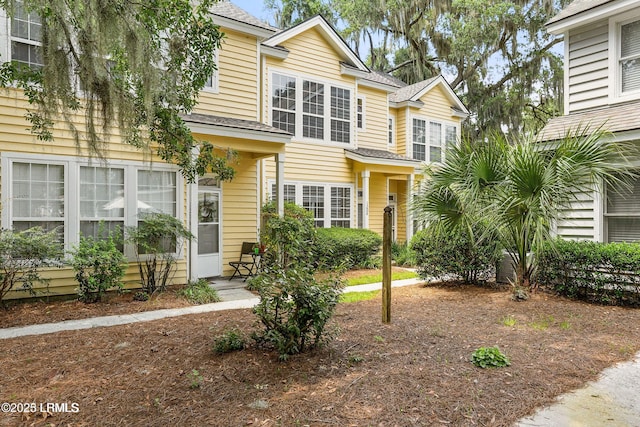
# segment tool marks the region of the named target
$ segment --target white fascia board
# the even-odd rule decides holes
[[[291,136],[245,129],[236,128],[216,125],[191,122],[186,121],[186,123],[192,133],[199,134],[217,136],[221,136],[233,138],[252,140],[285,144],[291,142]]]
[[[457,108],[466,113],[469,114],[469,111],[455,93],[444,77],[441,75],[411,98],[412,100],[417,101],[425,94],[434,88],[438,85],[442,86],[446,94],[449,99]]]
[[[286,48],[269,46],[262,44],[260,46],[260,53],[265,56],[271,57],[284,60],[288,57],[289,52]]]
[[[576,27],[586,25],[590,23],[604,19],[617,14],[625,12],[631,9],[637,8],[638,4],[637,0],[625,0],[621,1],[615,1],[577,14],[560,20],[547,25],[547,31],[552,34],[557,35],[561,35],[565,32]]]
[[[247,34],[253,35],[259,38],[264,39],[273,36],[276,30],[271,30],[264,28],[259,27],[249,24],[218,15],[213,15],[213,22],[221,27],[236,31]]]
[[[389,106],[393,108],[395,108],[408,107],[406,106],[417,108],[422,108],[425,104],[421,101],[415,101],[409,100],[407,101],[397,102],[389,101]]]
[[[274,47],[312,28],[316,27],[319,31],[325,35],[328,41],[337,52],[341,53],[341,55],[352,63],[359,69],[365,72],[369,72],[368,68],[360,59],[324,18],[318,15],[291,28],[280,32],[265,40],[264,44]]]
[[[391,159],[387,159],[371,157],[364,156],[354,153],[345,150],[345,157],[363,164],[378,165],[390,166],[409,167],[419,168],[419,166],[416,166],[416,161],[408,160]]]
[[[469,117],[469,113],[468,111],[466,112],[460,111],[452,107],[451,109],[452,111],[452,116],[454,117],[458,117],[464,119],[468,118]]]
[[[358,85],[370,88],[382,90],[387,92],[388,93],[392,93],[396,92],[399,88],[394,86],[383,84],[385,83],[376,82],[364,79],[360,79],[359,81],[358,79]]]

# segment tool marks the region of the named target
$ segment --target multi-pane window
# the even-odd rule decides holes
[[[630,183],[628,188],[621,188],[617,189],[608,187],[606,194],[605,214],[607,242],[626,241],[640,241],[640,178],[635,177]]]
[[[203,89],[206,91],[213,92],[217,92],[218,90],[218,70],[215,70],[209,77],[205,83]],[[218,64],[218,51],[216,50],[214,54],[214,56],[216,64]]]
[[[146,213],[163,213],[175,216],[177,207],[176,198],[176,173],[171,171],[145,170],[138,170],[138,184],[137,188],[138,192],[137,207],[137,211],[139,216]]]
[[[441,162],[442,158],[442,124],[435,122],[429,122],[429,160],[432,162]]]
[[[390,117],[388,120],[388,143],[389,145],[393,145],[394,143],[394,119]]]
[[[365,101],[363,97],[358,97],[356,101],[356,112],[357,128],[360,129],[364,129],[365,127]]]
[[[284,184],[283,198],[284,202],[289,202],[296,203],[296,186],[291,184]],[[276,184],[272,184],[271,189],[271,199],[276,201],[277,195],[277,191]]]
[[[31,67],[41,67],[43,63],[41,52],[41,31],[42,25],[39,16],[34,13],[30,13],[25,10],[23,1],[16,1],[15,6],[15,14],[11,21],[11,60],[25,64]]]
[[[295,106],[296,90],[296,79],[294,78],[277,74],[273,74],[272,81],[272,126],[288,132],[295,135],[295,122],[296,110]]]
[[[426,122],[423,120],[414,118],[413,121],[412,137],[413,147],[413,159],[425,161],[426,159]]]
[[[621,90],[623,93],[640,89],[640,20],[638,20],[621,26],[620,37],[620,56],[619,61],[621,77]]]
[[[432,120],[428,121],[420,118],[414,118],[412,127],[413,159],[432,162],[444,162],[444,152],[445,148],[456,144],[457,140],[457,126]]]
[[[125,181],[123,168],[115,168],[80,166],[80,231],[83,236],[102,237],[107,233],[117,231],[121,234],[124,230],[125,206],[124,190]]]
[[[331,86],[331,141],[333,142],[350,143],[350,90]]]
[[[457,143],[457,129],[455,126],[447,125],[445,127],[445,146],[447,150],[451,147],[455,146]]]
[[[342,227],[349,228],[351,223],[350,218],[351,189],[347,187],[331,187],[331,227]]]
[[[315,220],[315,225],[318,227],[324,227],[325,206],[324,197],[324,186],[318,186],[304,185],[302,188],[302,207],[312,212]]]
[[[307,138],[320,139],[324,139],[324,84],[313,82],[305,80],[303,83],[303,136]]]
[[[48,164],[32,162],[13,162],[11,213],[12,219],[11,227],[16,230],[25,230],[35,226],[39,226],[48,231],[56,229],[60,234],[61,242],[63,238],[63,234],[65,223],[65,196],[64,177],[65,173],[64,166],[59,164]]]

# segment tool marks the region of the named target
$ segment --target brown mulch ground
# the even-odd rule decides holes
[[[472,287],[413,287],[393,289],[392,324],[381,325],[380,299],[339,305],[333,324],[341,330],[336,339],[323,348],[279,363],[275,354],[253,348],[225,355],[214,355],[211,350],[213,337],[233,326],[249,332],[256,324],[249,309],[194,315],[136,324],[0,341],[0,401],[79,404],[79,413],[54,413],[46,419],[40,414],[0,414],[0,426],[29,425],[82,426],[300,426],[509,426],[539,406],[551,403],[558,394],[584,385],[608,365],[631,358],[640,348],[640,310],[590,305],[540,293],[527,302],[511,302],[509,291]],[[508,368],[482,370],[469,363],[470,353],[478,347],[497,345],[512,359]],[[516,321],[515,326],[504,326],[503,319],[511,315]],[[195,389],[190,375],[195,368],[199,375]]]

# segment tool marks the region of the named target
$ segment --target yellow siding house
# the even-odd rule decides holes
[[[1,227],[21,229],[40,224],[46,228],[61,226],[65,247],[70,250],[82,234],[95,234],[98,222],[104,221],[111,227],[136,225],[139,213],[149,209],[169,213],[184,221],[197,239],[184,244],[176,284],[201,277],[229,276],[228,262],[238,258],[242,241],[258,241],[261,204],[273,198],[282,213],[284,201],[292,201],[313,212],[317,227],[368,228],[381,233],[383,208],[390,204],[394,209],[394,236],[399,242],[411,238],[414,227],[409,208],[413,188],[420,179],[424,164],[444,162],[444,147],[458,140],[461,122],[469,113],[441,76],[409,86],[386,74],[370,70],[324,18],[318,16],[286,30],[275,29],[227,1],[216,3],[211,14],[226,36],[217,55],[218,69],[201,93],[197,109],[183,118],[195,136],[219,146],[221,155],[230,148],[238,153],[235,180],[220,184],[213,176],[202,176],[194,184],[185,183],[176,167],[144,156],[129,145],[123,144],[114,130],[106,165],[78,154],[63,124],[57,124],[54,143],[42,143],[29,133],[24,116],[26,103],[15,90],[0,97],[1,130],[0,134]],[[0,16],[0,54],[4,59],[23,48],[27,50],[40,42],[12,34],[8,16]],[[75,286],[71,269],[52,270],[51,294],[72,293]],[[125,279],[135,285],[138,272],[132,262]],[[132,248],[125,247],[125,254],[133,261]]]

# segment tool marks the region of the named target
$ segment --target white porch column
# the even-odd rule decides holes
[[[198,249],[197,245],[198,229],[198,181],[194,183],[187,184],[187,207],[188,205],[187,213],[188,229],[196,238],[188,241],[188,252],[189,266],[187,280],[192,281],[198,279]]]
[[[277,211],[279,216],[284,216],[284,173],[285,153],[276,153],[276,199]]]
[[[362,179],[363,203],[363,228],[368,229],[369,227],[369,191],[370,171],[366,170],[361,172]]]
[[[408,244],[414,233],[413,226],[413,213],[412,209],[414,178],[414,174],[407,175],[406,198],[406,240]]]

